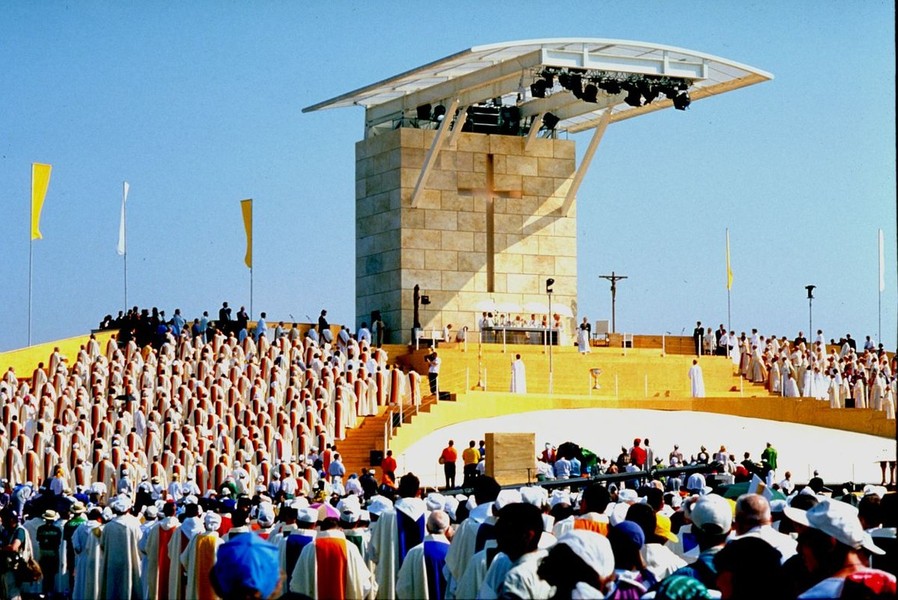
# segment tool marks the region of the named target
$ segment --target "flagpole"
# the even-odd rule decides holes
[[[250,319],[253,315],[253,269],[254,268],[250,267]]]
[[[30,348],[32,339],[31,335],[32,319],[32,297],[33,263],[33,238],[29,242],[29,272],[28,295],[28,313],[27,344]]]
[[[882,309],[882,294],[884,290],[884,254],[883,233],[880,227],[878,234],[879,269],[879,278],[878,287],[879,291],[878,296],[878,335],[877,339],[878,343],[882,343],[881,323]]]
[[[126,200],[123,200],[122,212],[123,228],[123,264],[124,268],[123,273],[124,303],[124,310],[126,314],[128,310],[127,278],[127,259],[126,226],[127,222],[126,215]],[[124,182],[123,189],[125,184],[128,182]]]

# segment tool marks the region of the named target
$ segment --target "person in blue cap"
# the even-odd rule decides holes
[[[279,566],[278,548],[254,534],[240,535],[219,547],[215,564],[210,573],[211,584],[218,595],[224,600],[267,600],[280,597],[285,577]]]

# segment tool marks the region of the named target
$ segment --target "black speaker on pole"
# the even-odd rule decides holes
[[[384,456],[384,452],[380,450],[371,450],[369,453],[369,465],[372,466],[379,467],[383,460]]]

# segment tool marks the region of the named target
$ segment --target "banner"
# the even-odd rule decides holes
[[[885,290],[885,270],[884,249],[883,232],[880,228],[878,233],[879,257],[879,291],[882,292]]]
[[[129,190],[129,186],[128,182],[123,182],[123,193],[121,207],[119,237],[116,251],[119,256],[124,256],[126,252],[126,202]]]
[[[32,163],[32,192],[31,215],[31,240],[42,239],[41,233],[39,229],[41,213],[48,187],[51,174],[52,166],[48,164],[36,163]]]
[[[252,214],[252,199],[241,200],[241,205],[245,230],[246,232],[246,241],[247,245],[246,249],[245,260],[246,264],[251,270],[253,266],[252,263],[253,259],[252,254],[252,247],[253,249],[252,238],[253,221]]]
[[[726,233],[726,262],[727,284],[727,290],[731,290],[733,281],[733,273],[731,268],[730,257],[730,247],[729,232],[727,228]]]

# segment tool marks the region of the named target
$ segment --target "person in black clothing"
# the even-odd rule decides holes
[[[359,480],[363,490],[365,499],[368,499],[377,494],[378,484],[373,471],[363,468],[362,470],[362,474]]]
[[[48,594],[55,592],[55,580],[60,567],[60,548],[63,535],[63,531],[55,523],[59,518],[59,514],[52,510],[48,510],[43,513],[44,524],[38,527],[36,536],[40,550],[40,564],[43,575],[43,582],[42,589],[43,593]]]
[[[701,355],[702,343],[705,331],[705,329],[702,325],[700,321],[698,321],[695,329],[694,330],[693,335],[695,350],[696,355]]]

